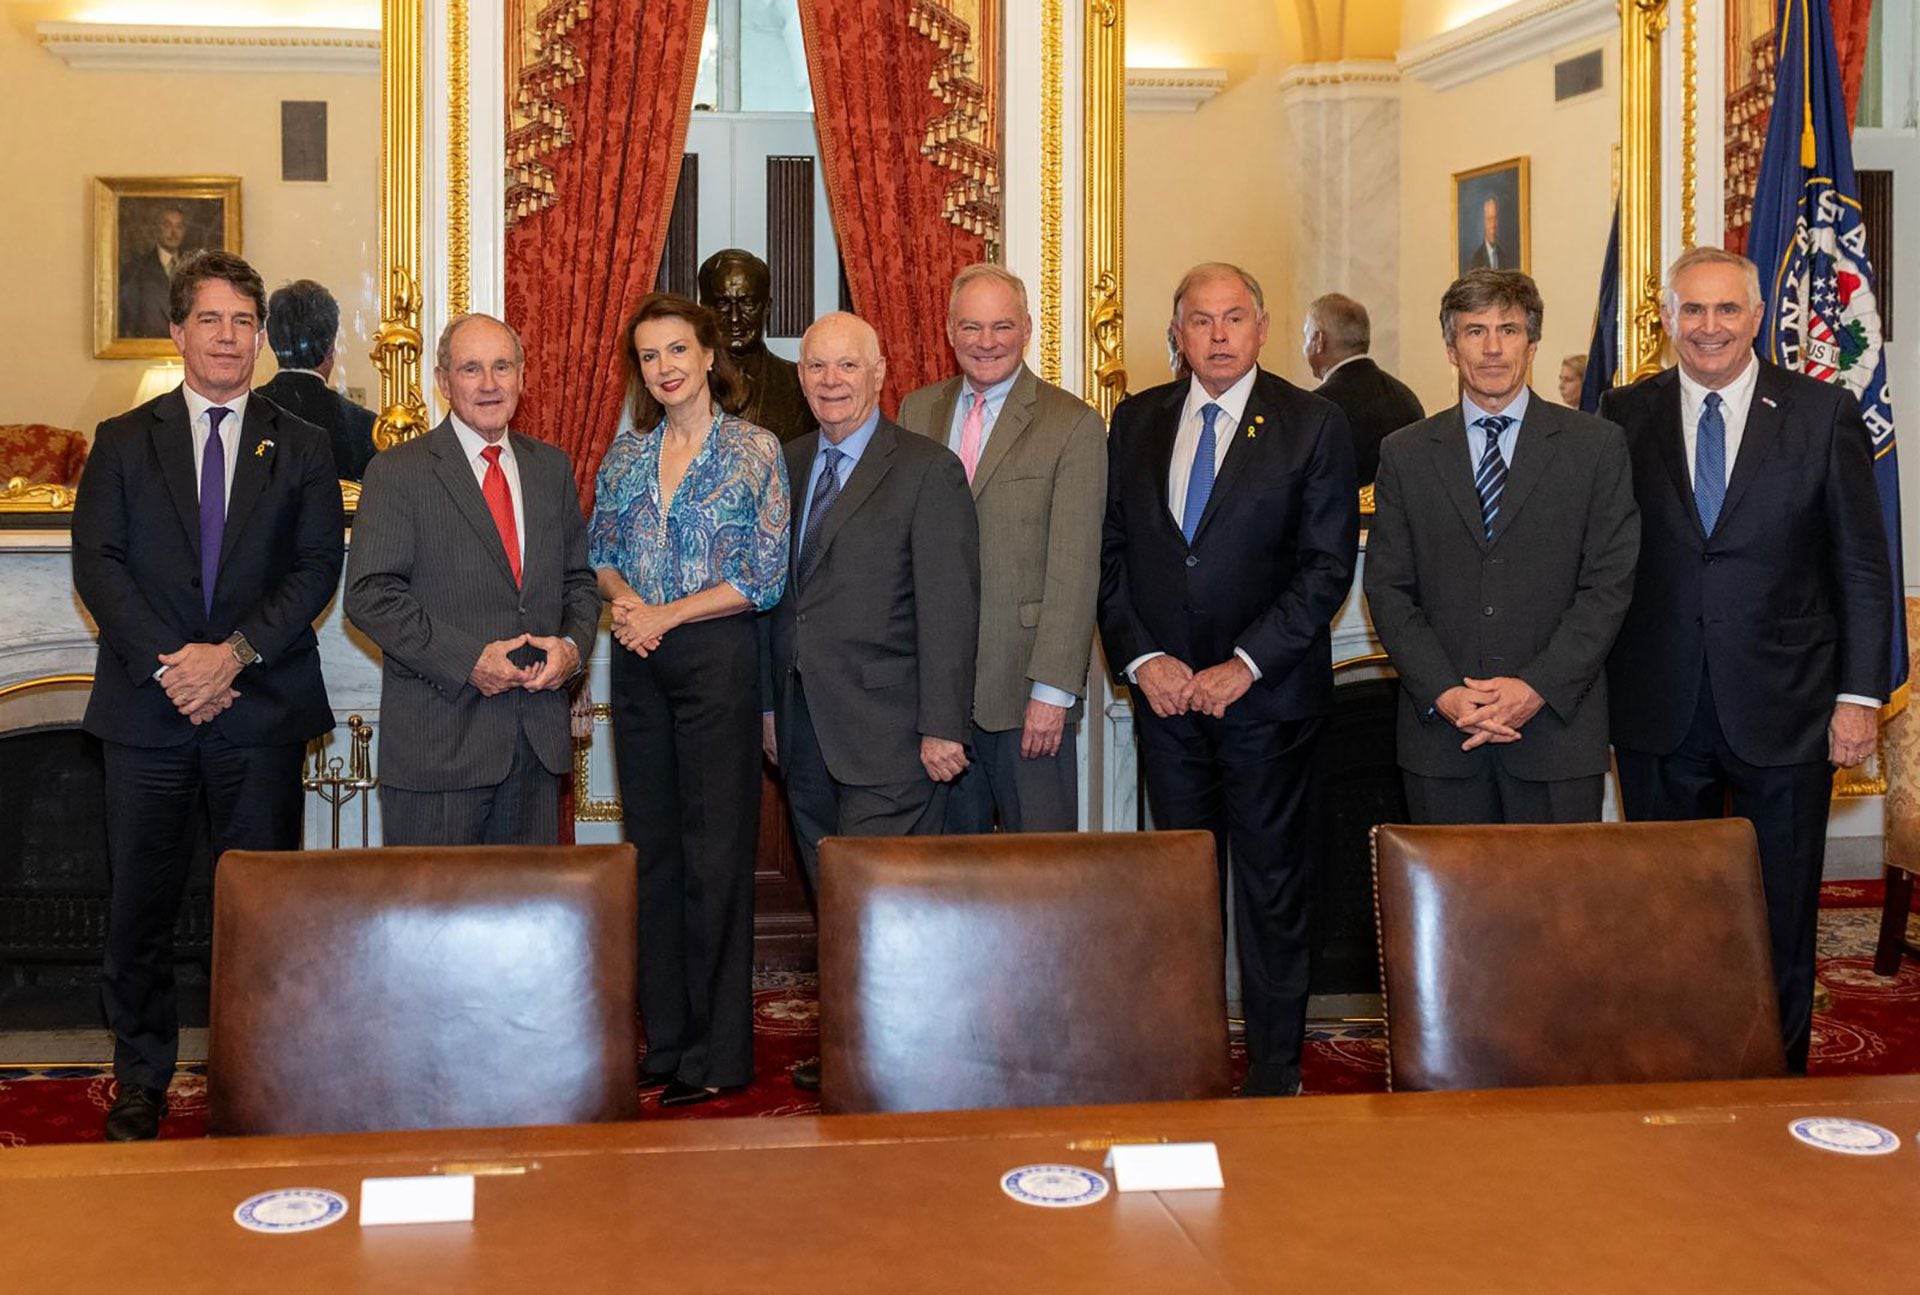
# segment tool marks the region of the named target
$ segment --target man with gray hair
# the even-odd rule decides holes
[[[1607,689],[1602,670],[1632,593],[1639,525],[1625,440],[1615,425],[1538,398],[1525,384],[1541,330],[1542,301],[1532,279],[1516,270],[1472,270],[1449,287],[1441,302],[1440,329],[1462,390],[1458,405],[1388,436],[1383,445],[1364,573],[1370,618],[1401,682],[1396,747],[1411,815],[1416,823],[1555,823],[1599,821],[1608,762]]]
[[[517,334],[501,320],[475,314],[450,320],[438,343],[435,376],[451,411],[430,433],[375,456],[363,483],[347,568],[345,607],[348,616],[384,653],[379,761],[383,841],[388,844],[548,844],[558,840],[559,778],[571,771],[572,753],[566,684],[582,667],[596,635],[601,607],[570,460],[557,448],[509,430],[521,393],[524,354]]]
[[[1157,827],[1209,829],[1214,835],[1224,898],[1231,884],[1250,1065],[1242,1095],[1267,1096],[1298,1092],[1308,986],[1307,914],[1318,794],[1313,758],[1333,700],[1329,623],[1347,596],[1356,559],[1358,516],[1350,431],[1339,408],[1257,367],[1269,325],[1258,281],[1237,266],[1208,262],[1189,271],[1174,294],[1173,322],[1193,376],[1129,397],[1113,414],[1098,619],[1108,661],[1130,681],[1148,797]]]
[[[1357,481],[1363,486],[1373,483],[1377,472],[1381,441],[1391,433],[1424,417],[1423,408],[1411,389],[1381,368],[1369,355],[1371,335],[1369,315],[1360,301],[1334,292],[1310,302],[1303,326],[1302,355],[1320,384],[1315,393],[1339,406],[1346,415],[1354,440]]]
[[[1662,318],[1677,354],[1678,366],[1603,396],[1599,412],[1625,428],[1645,533],[1633,602],[1609,661],[1613,737],[1626,816],[1635,820],[1717,818],[1730,809],[1754,824],[1769,915],[1784,1046],[1790,1068],[1804,1072],[1809,1052],[1817,910],[1833,769],[1861,762],[1874,751],[1879,707],[1887,698],[1893,602],[1870,436],[1851,392],[1762,360],[1753,352],[1764,310],[1756,267],[1742,256],[1701,247],[1678,257],[1667,276]]]
[[[979,520],[981,605],[969,766],[952,787],[947,818],[948,831],[1076,831],[1078,824],[1077,734],[1093,633],[1100,532],[1107,470],[1105,426],[1097,412],[1065,390],[1040,380],[1023,360],[1033,330],[1023,282],[1000,266],[982,263],[962,269],[952,285],[947,331],[961,374],[910,393],[901,404],[900,424],[956,452],[966,470]]]

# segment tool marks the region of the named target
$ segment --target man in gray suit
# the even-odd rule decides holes
[[[947,332],[962,374],[914,391],[901,403],[900,424],[955,451],[967,473],[979,522],[981,586],[980,623],[969,765],[950,793],[946,828],[961,832],[1014,831],[1075,831],[1078,826],[1077,732],[1092,640],[1107,466],[1104,425],[1097,412],[1069,392],[1038,379],[1022,360],[1032,329],[1025,287],[1017,275],[984,262],[961,270],[952,287]]]
[[[507,324],[485,315],[466,315],[449,322],[439,341],[435,375],[452,413],[427,435],[375,456],[367,471],[352,531],[345,604],[347,615],[384,653],[379,762],[383,839],[387,844],[552,843],[558,838],[559,778],[572,767],[566,683],[579,671],[596,635],[601,607],[569,459],[559,449],[508,430],[522,390],[523,354],[519,338]]]
[[[1599,820],[1609,756],[1605,662],[1630,603],[1639,545],[1639,520],[1624,434],[1612,424],[1534,397],[1525,384],[1544,313],[1534,281],[1518,271],[1472,270],[1449,288],[1440,306],[1442,333],[1462,387],[1459,405],[1388,436],[1382,448],[1363,579],[1373,625],[1399,676],[1398,754],[1412,817],[1420,823],[1578,822]]]

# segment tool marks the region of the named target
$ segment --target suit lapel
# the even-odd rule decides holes
[[[1430,437],[1431,452],[1438,456],[1436,474],[1470,534],[1483,549],[1488,547],[1479,495],[1474,483],[1469,446],[1462,408],[1458,405],[1440,418],[1440,424]]]
[[[1030,425],[1038,396],[1038,381],[1023,364],[1005,399],[977,466],[972,483],[972,492],[976,499],[993,473],[1005,459],[1013,446]],[[951,408],[948,420],[943,426],[951,426]]]
[[[512,584],[513,578],[501,536],[451,422],[443,421],[430,435],[430,449],[436,458],[435,471],[456,509],[484,543],[483,547],[491,556],[503,579]]]
[[[1534,488],[1541,480],[1558,447],[1556,438],[1560,428],[1557,414],[1545,401],[1530,393],[1527,414],[1522,423],[1515,443],[1514,458],[1495,518],[1494,543],[1502,537]]]
[[[866,499],[872,495],[891,468],[891,460],[895,452],[897,431],[884,417],[877,425],[873,435],[846,482],[823,518],[816,536],[812,567],[816,571],[825,558],[837,533]]]
[[[1745,426],[1719,518],[1719,525],[1733,512],[1777,443],[1783,429],[1790,400],[1789,386],[1774,367],[1756,359],[1761,364]]]
[[[200,555],[198,493],[195,477],[190,422],[182,387],[162,398],[154,408],[155,423],[151,435],[154,454],[197,564]]]
[[[928,430],[929,438],[942,445],[948,445],[953,426],[954,415],[966,386],[964,377],[956,377],[946,383],[934,403],[933,424]]]
[[[1239,422],[1233,429],[1225,457],[1221,464],[1194,535],[1196,545],[1222,506],[1221,501],[1228,496],[1236,478],[1244,472],[1246,463],[1258,451],[1257,444],[1261,437],[1280,434],[1277,412],[1264,395],[1262,377],[1257,374]]]
[[[275,430],[276,422],[268,401],[249,399],[237,449],[238,457],[228,498],[222,544],[221,561],[223,567],[234,551],[240,535],[266,484],[271,478],[277,455],[268,433]]]
[[[549,489],[535,489],[535,475],[540,471],[539,462],[527,436],[510,431],[520,483],[522,512],[525,533],[520,536],[522,555],[522,588],[533,573],[536,563],[532,562],[532,536],[561,533],[549,513],[549,505],[555,494]]]
[[[1653,403],[1652,433],[1656,440],[1658,451],[1681,511],[1690,521],[1695,535],[1704,542],[1705,534],[1701,527],[1686,456],[1680,383],[1675,369],[1669,369],[1653,381],[1644,398]]]
[[[1150,419],[1143,434],[1148,439],[1143,451],[1150,470],[1149,482],[1155,505],[1151,510],[1184,546],[1186,542],[1180,526],[1180,520],[1170,510],[1168,495],[1172,456],[1190,384],[1175,384],[1158,416]]]

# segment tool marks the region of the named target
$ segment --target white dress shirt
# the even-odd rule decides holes
[[[224,455],[225,478],[223,503],[229,499],[237,465],[238,454],[248,395],[245,391],[225,402],[215,402],[208,399],[183,382],[181,389],[188,408],[193,447],[194,479],[197,499],[211,423],[207,412],[217,404],[232,411],[221,422],[220,434]]]
[[[484,494],[484,480],[489,465],[481,453],[492,444],[498,444],[501,449],[499,464],[506,478],[512,502],[516,535],[519,546],[519,556],[524,567],[526,539],[526,528],[524,516],[524,498],[510,434],[503,434],[498,442],[490,442],[468,426],[456,415],[449,414],[450,421],[464,453]]]

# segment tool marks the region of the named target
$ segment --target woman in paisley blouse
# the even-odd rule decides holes
[[[590,551],[603,596],[613,604],[612,720],[626,831],[638,854],[640,1000],[648,1046],[642,1080],[663,1088],[662,1104],[688,1104],[751,1081],[752,889],[760,794],[760,695],[755,612],[771,608],[783,593],[788,561],[789,495],[781,447],[773,435],[733,415],[748,395],[709,310],[681,296],[653,293],[638,303],[624,331],[633,428],[618,433],[598,471]]]

